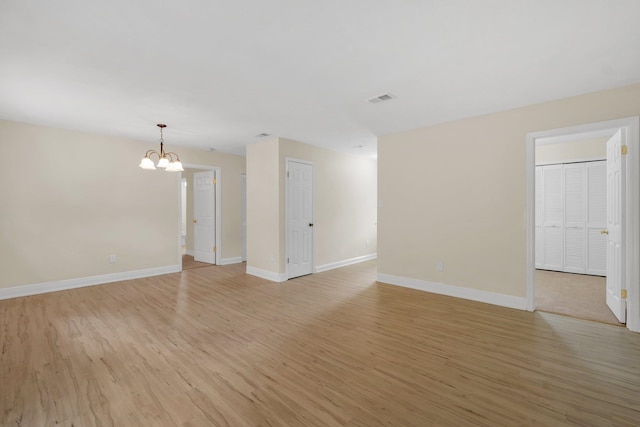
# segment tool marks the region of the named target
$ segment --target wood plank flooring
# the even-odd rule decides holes
[[[619,327],[544,313],[529,313],[376,283],[374,261],[276,284],[244,274],[244,265],[205,267],[174,274],[9,300],[0,301],[0,426],[264,426],[513,426],[517,425],[640,426],[640,335]]]
[[[202,262],[195,261],[194,256],[184,254],[183,256],[182,254],[182,269],[184,270],[188,270],[196,268],[204,267],[208,267],[212,265],[211,264]]]

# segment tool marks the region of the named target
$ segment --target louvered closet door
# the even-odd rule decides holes
[[[600,231],[607,228],[606,221],[606,161],[586,163],[586,176],[587,180],[586,185],[587,200],[586,225],[586,238],[587,242],[586,247],[586,274],[606,276],[606,258],[607,236],[600,234]]]
[[[586,179],[585,174],[585,167],[584,163],[565,164],[563,168],[564,198],[564,271],[567,272],[584,274],[586,266],[585,233],[585,214],[586,202],[585,183]]]
[[[549,270],[563,271],[563,256],[563,196],[562,173],[562,165],[550,165],[543,168],[543,184],[544,188],[543,203],[543,232],[544,262],[542,268]]]
[[[536,166],[535,171],[535,268],[540,269],[544,267],[544,255],[543,222],[543,196],[544,192],[543,183],[543,166]]]

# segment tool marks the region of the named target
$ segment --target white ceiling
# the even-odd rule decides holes
[[[341,151],[366,154],[375,153],[376,136],[423,126],[589,92],[640,82],[640,0],[239,0],[231,1],[195,0],[170,1],[146,0],[1,0],[0,5],[0,118],[157,142],[157,122],[167,123],[166,144],[200,147],[241,154],[246,144],[259,141],[256,135],[263,132]],[[397,98],[380,104],[369,104],[366,99],[388,92]]]

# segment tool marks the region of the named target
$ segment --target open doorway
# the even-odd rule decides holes
[[[638,146],[638,117],[623,119],[533,133],[527,136],[527,247],[528,251],[527,274],[527,306],[528,310],[544,309],[544,287],[555,281],[566,285],[566,301],[575,305],[576,311],[562,313],[588,318],[578,310],[591,310],[579,301],[582,296],[589,298],[586,288],[591,281],[599,288],[598,302],[602,308],[602,262],[604,261],[607,305],[623,324],[626,320],[628,329],[640,331],[639,295],[637,254],[639,238],[638,233],[639,218],[637,153],[627,156],[627,146],[634,151]],[[588,188],[576,184],[587,185],[589,180],[601,189],[590,195],[596,199],[606,193],[609,197],[603,212],[589,211]],[[547,151],[562,152],[563,143],[565,148],[573,143],[575,151],[564,159],[546,159],[539,148],[548,146]],[[601,143],[606,139],[608,145],[616,144],[614,151],[604,152],[606,158],[614,157],[609,153],[618,153],[618,166],[607,163],[604,169],[602,162],[603,153]],[[614,204],[618,208],[620,229],[609,221]],[[611,186],[613,175],[608,172],[622,167],[617,186]],[[565,212],[567,199],[574,202],[570,216]],[[540,190],[546,184],[552,189],[551,194],[544,194]],[[611,238],[610,229],[618,229],[618,237]],[[591,209],[603,209],[602,204],[592,203]],[[606,211],[607,223],[601,218]],[[612,198],[610,194],[617,194],[620,199]],[[543,200],[546,196],[548,204],[545,208]],[[597,146],[597,152],[588,150]],[[617,246],[618,252],[611,252]],[[583,213],[576,217],[578,211]]]
[[[219,168],[210,166],[185,164],[184,169],[180,176],[180,220],[179,257],[182,271],[184,270],[217,264],[222,251],[220,234],[221,228],[221,221],[220,172]]]
[[[608,138],[590,133],[565,137],[559,141],[553,138],[537,140],[535,150],[535,234],[536,250],[535,255],[536,309],[590,320],[619,325],[619,321],[606,305],[606,285],[607,239],[603,232],[606,228],[607,199],[606,150]]]

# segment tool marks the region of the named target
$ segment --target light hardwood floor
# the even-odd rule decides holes
[[[192,256],[184,254],[183,256],[182,254],[182,269],[184,270],[188,270],[196,268],[207,267],[211,266],[211,264],[195,261],[194,256]]]
[[[517,425],[640,426],[640,335],[619,327],[544,313],[529,313],[376,283],[374,261],[276,284],[244,274],[244,264],[221,267],[205,267],[174,274],[10,300],[0,301],[0,423],[4,426],[258,426],[513,426]]]

